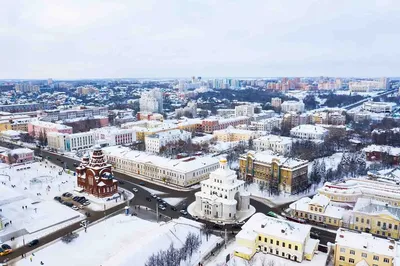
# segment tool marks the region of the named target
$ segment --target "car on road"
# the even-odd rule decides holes
[[[225,224],[221,221],[217,221],[217,224],[223,225]]]
[[[198,221],[199,219],[199,217],[197,216],[192,216],[194,220]]]
[[[150,195],[152,196],[150,197],[157,198],[157,195],[156,195],[152,193]]]
[[[74,210],[78,211],[80,209],[76,206],[74,204],[71,208]]]
[[[121,180],[120,181],[119,179],[118,184],[123,185],[125,184],[125,182]]]
[[[31,247],[35,246],[39,244],[39,239],[35,239],[31,241],[28,243],[28,246]]]
[[[168,204],[166,201],[162,200],[161,199],[161,203],[165,206],[169,205]]]
[[[160,202],[163,200],[159,197],[156,197],[156,199],[159,203]]]
[[[134,187],[133,189],[132,187],[132,191],[136,193],[138,192],[138,189]]]
[[[11,253],[12,252],[13,252],[12,248],[8,245],[6,244],[2,244],[0,248],[0,256],[4,256]]]
[[[145,183],[144,182],[140,182],[139,185],[145,186]]]
[[[177,208],[173,206],[171,206],[171,210],[176,211],[177,211]]]
[[[180,210],[180,212],[182,215],[186,215],[189,213],[185,210]]]
[[[60,161],[60,158],[56,158],[57,161]]]
[[[75,167],[78,167],[78,163],[73,163],[74,168]]]
[[[162,205],[159,205],[158,207],[159,209],[164,211],[165,210],[167,209]]]
[[[151,202],[151,198],[150,197],[146,197],[146,200],[149,202]]]
[[[61,197],[57,196],[55,196],[54,199],[55,200],[59,202],[61,201]]]

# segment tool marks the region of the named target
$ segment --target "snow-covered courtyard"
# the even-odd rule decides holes
[[[150,256],[161,251],[166,251],[172,243],[175,248],[181,248],[185,242],[187,236],[190,233],[200,237],[201,242],[198,250],[193,253],[191,257],[184,262],[182,260],[181,265],[197,265],[200,259],[211,251],[222,238],[212,235],[207,240],[205,235],[200,232],[201,224],[182,217],[165,223],[157,223],[144,220],[134,216],[126,216],[122,214],[107,219],[88,228],[86,233],[82,230],[79,231],[79,236],[68,244],[61,241],[59,241],[36,252],[30,263],[30,256],[17,262],[16,266],[33,265],[38,265],[41,261],[46,265],[71,266],[69,265],[80,266],[129,266],[134,265],[141,266],[145,264]],[[61,259],[59,254],[69,254]]]

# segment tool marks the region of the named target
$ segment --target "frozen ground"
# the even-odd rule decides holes
[[[329,169],[336,170],[343,156],[343,152],[339,152],[330,156],[317,159],[315,160],[318,161],[320,163],[324,162],[327,170]],[[308,167],[308,172],[310,173],[312,168],[313,162],[314,161],[310,161]]]
[[[255,266],[262,266],[266,265],[281,266],[296,266],[300,265],[311,266],[324,266],[328,255],[324,253],[319,253],[315,255],[312,261],[308,261],[304,260],[301,264],[269,254],[258,253],[253,257],[252,262],[255,263],[250,265]],[[233,253],[235,245],[235,241],[233,239],[228,245],[226,249],[222,249],[216,256],[207,261],[204,265],[211,266],[250,266],[246,260],[234,256]],[[229,253],[231,260],[227,263],[225,263],[226,258]]]
[[[34,265],[39,265],[40,261],[46,265],[71,266],[129,266],[134,265],[143,266],[152,254],[162,250],[167,250],[171,243],[177,248],[181,248],[189,232],[200,235],[201,224],[181,217],[166,223],[159,224],[140,219],[134,216],[117,215],[88,228],[87,233],[83,231],[79,231],[79,237],[72,242],[68,244],[59,241],[41,250],[35,252],[35,256],[32,256],[33,262],[30,262],[30,257],[21,260],[16,263],[17,266]],[[194,253],[190,261],[182,262],[180,266],[189,265],[197,265],[200,258],[206,255],[222,239],[213,235],[206,241],[205,236],[201,234],[202,242],[199,251]],[[61,259],[59,254],[69,254]]]

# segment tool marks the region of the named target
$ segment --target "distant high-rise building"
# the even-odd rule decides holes
[[[52,78],[49,78],[47,81],[47,85],[49,85],[49,86],[53,84],[53,82]]]
[[[143,112],[162,113],[163,111],[163,94],[161,90],[157,88],[150,91],[142,93],[139,103],[140,103],[140,111]]]
[[[281,98],[275,97],[271,99],[271,106],[275,108],[280,108],[282,103],[282,102]]]

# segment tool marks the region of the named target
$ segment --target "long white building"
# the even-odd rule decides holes
[[[236,172],[230,169],[227,165],[227,159],[221,159],[219,168],[212,172],[211,171],[210,178],[201,182],[201,191],[195,193],[196,199],[194,210],[195,214],[206,219],[212,220],[217,219],[225,221],[234,221],[238,219],[238,213],[243,212],[250,211],[250,194],[245,189],[245,181],[237,179]]]
[[[240,105],[235,107],[235,116],[237,117],[242,116],[253,117],[254,115],[254,109],[255,109],[254,105]]]
[[[392,112],[392,108],[397,104],[390,102],[379,102],[367,101],[369,102],[364,102],[363,105],[362,109],[365,111],[367,111],[375,113],[388,113]]]
[[[218,168],[218,158],[209,156],[185,158],[183,159],[170,159],[144,152],[135,151],[125,147],[114,146],[103,148],[103,151],[107,159],[113,166],[115,171],[119,171],[128,175],[145,177],[150,180],[156,180],[184,187],[190,186],[208,178],[210,173]]]
[[[267,150],[271,150],[280,154],[285,155],[289,153],[290,153],[293,139],[289,137],[280,136],[276,135],[267,135],[253,140],[253,145],[255,150],[259,152],[262,151]]]
[[[56,132],[51,132],[47,134],[48,146],[50,148],[55,149],[59,151],[70,151],[85,150],[90,148],[95,145],[95,141],[94,132],[84,132],[80,133],[68,134]]]
[[[286,101],[281,104],[281,111],[285,113],[288,112],[304,112],[305,106],[303,102],[301,101]]]
[[[90,131],[94,133],[96,144],[98,144],[104,146],[110,146],[119,145],[130,144],[136,141],[136,132],[132,129],[123,129],[115,127],[102,127],[104,128],[93,129]]]
[[[155,153],[159,153],[163,147],[167,146],[168,144],[172,144],[177,143],[181,141],[187,142],[193,136],[190,132],[182,130],[177,129],[155,134],[145,136],[145,141],[146,151],[148,152]]]
[[[300,125],[291,129],[289,134],[293,137],[298,138],[309,140],[324,140],[325,138],[328,134],[328,130],[320,126],[314,125],[310,125],[306,124],[304,125]]]
[[[264,131],[271,132],[274,128],[281,129],[282,122],[282,118],[280,117],[271,117],[273,118],[268,118],[263,120],[257,121],[252,121],[251,124],[253,126],[259,131]]]

